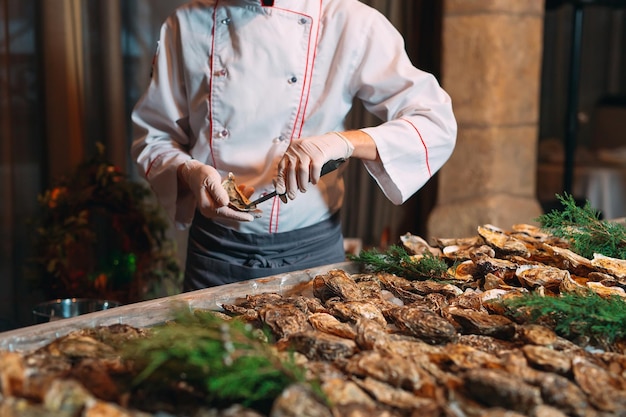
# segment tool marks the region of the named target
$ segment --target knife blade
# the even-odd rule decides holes
[[[346,160],[342,158],[334,160],[331,160],[325,163],[322,168],[320,176],[323,176],[339,168]],[[278,192],[274,191],[260,197],[257,199],[251,202],[245,206],[246,209],[251,208],[255,206],[276,196]]]

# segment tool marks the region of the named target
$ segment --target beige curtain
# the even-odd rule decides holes
[[[84,156],[84,106],[85,102],[84,91],[84,83],[83,4],[82,0],[57,0],[41,2],[43,53],[44,80],[46,101],[45,112],[49,173],[53,178],[65,174],[74,166],[82,161]]]
[[[93,153],[94,142],[104,142],[109,160],[119,166],[126,168],[128,163],[127,119],[125,109],[125,88],[121,37],[122,33],[120,3],[116,1],[102,0],[91,4],[82,0],[57,0],[41,2],[42,14],[43,47],[44,67],[48,70],[43,73],[46,96],[46,135],[49,151],[48,160],[50,176],[55,177],[64,174]],[[87,28],[90,24],[101,28],[100,32],[92,36]]]

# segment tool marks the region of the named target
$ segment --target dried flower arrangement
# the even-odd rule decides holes
[[[163,285],[171,289],[176,287],[181,278],[181,271],[175,253],[174,243],[167,237],[167,223],[157,205],[150,200],[151,191],[142,184],[129,180],[122,170],[105,159],[103,145],[98,144],[96,155],[76,168],[72,174],[58,180],[38,198],[42,212],[36,220],[34,264],[37,268],[37,273],[33,275],[34,282],[49,298],[102,298],[128,303],[154,298],[154,294],[163,292]]]

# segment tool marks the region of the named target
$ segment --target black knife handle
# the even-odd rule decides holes
[[[341,158],[339,159],[329,161],[324,164],[321,170],[321,176],[322,176],[336,170],[340,166],[347,160]],[[247,208],[253,207],[262,202],[269,200],[277,195],[276,191],[274,191],[261,197],[249,203],[246,207]]]
[[[321,174],[319,175],[323,176],[339,168],[346,160],[342,158],[339,159],[331,160],[325,163],[322,168],[321,170]]]

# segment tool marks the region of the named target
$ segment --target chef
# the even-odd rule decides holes
[[[196,0],[179,7],[162,25],[151,82],[132,113],[135,137],[131,153],[165,210],[180,229],[190,228],[184,286],[186,291],[345,261],[339,213],[344,195],[342,168],[320,177],[322,166],[329,160],[359,159],[390,201],[399,206],[424,185],[452,154],[456,138],[456,124],[449,97],[432,75],[414,67],[407,56],[402,36],[381,13],[357,0]],[[222,183],[231,172],[251,200],[275,190],[279,196],[258,204],[256,214],[229,207],[229,197]],[[356,98],[382,122],[378,125],[346,131],[344,121]]]

